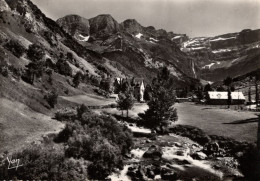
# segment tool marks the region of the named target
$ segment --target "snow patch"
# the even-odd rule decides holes
[[[181,38],[181,36],[176,36],[171,39],[172,40],[173,40]]]
[[[216,54],[217,53],[229,52],[233,51],[230,49],[220,49],[212,51],[212,53]]]
[[[218,38],[209,40],[212,41],[220,41],[232,39],[235,39],[237,37],[224,38],[220,37]]]
[[[134,36],[139,39],[143,36],[143,34],[139,33],[138,33],[138,34]]]
[[[211,63],[211,64],[206,65],[202,67],[202,69],[206,69],[206,68],[210,69],[214,64],[215,66],[215,63]]]
[[[156,39],[155,39],[151,37],[150,36],[150,40],[156,42],[160,41]]]
[[[84,36],[80,34],[79,37],[82,38],[78,40],[80,41],[88,41],[90,37],[91,36]]]

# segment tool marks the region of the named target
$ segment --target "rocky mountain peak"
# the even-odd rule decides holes
[[[143,32],[143,27],[134,19],[128,19],[123,22],[121,24],[124,30],[128,32],[129,33],[133,34],[134,33],[139,33]]]
[[[64,17],[57,20],[57,23],[68,33],[73,36],[80,35],[84,36],[89,35],[90,26],[89,24],[89,20],[86,19],[78,15],[68,15]]]
[[[90,27],[90,34],[93,35],[93,34],[99,37],[105,36],[110,34],[118,32],[120,28],[119,29],[119,24],[111,15],[107,14],[101,14],[103,15],[99,15],[93,18],[89,19]]]

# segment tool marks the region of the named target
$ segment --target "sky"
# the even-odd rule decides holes
[[[46,15],[54,20],[70,14],[76,14],[88,19],[96,16],[100,14],[108,14],[112,15],[114,19],[120,23],[127,19],[136,19],[142,26],[153,26],[157,29],[163,29],[177,33],[187,34],[189,37],[212,36],[228,33],[238,32],[244,29],[260,29],[260,0],[32,0]]]

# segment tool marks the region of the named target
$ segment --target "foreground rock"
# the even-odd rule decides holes
[[[146,158],[161,158],[163,154],[162,149],[160,147],[153,145],[151,146],[150,146],[148,150],[144,153],[143,157]]]

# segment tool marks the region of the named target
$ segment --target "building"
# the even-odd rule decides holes
[[[144,95],[145,87],[143,79],[133,78],[134,79],[129,79],[125,78],[125,79],[117,77],[114,82],[114,94],[118,94],[124,86],[122,85],[125,84],[125,83],[132,87],[133,93],[133,97],[134,95],[135,99],[141,102],[145,101],[144,100]]]
[[[227,105],[228,103],[228,92],[222,92],[212,91],[208,91],[207,102],[208,104],[217,105]],[[240,104],[244,104],[245,100],[245,98],[242,92],[231,92],[231,104],[236,105]]]
[[[144,100],[144,93],[145,89],[144,82],[145,81],[141,80],[135,84],[134,89],[134,96],[138,101],[143,102]]]

